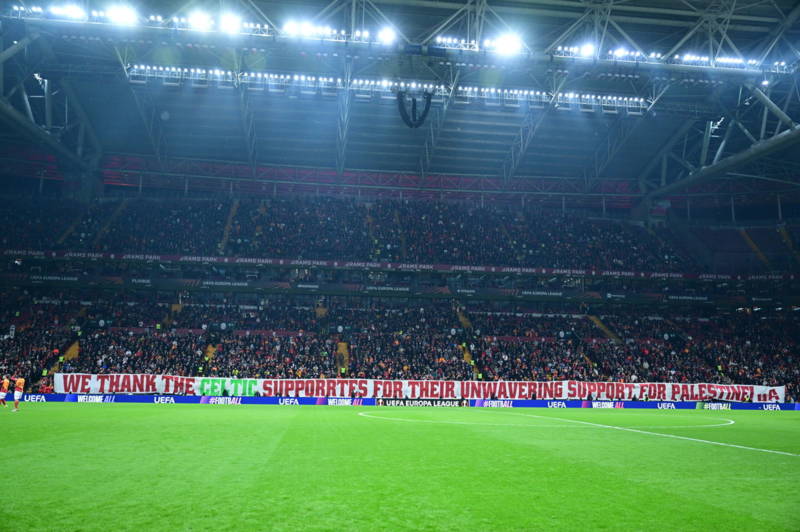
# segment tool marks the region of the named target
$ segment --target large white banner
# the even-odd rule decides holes
[[[55,393],[149,394],[208,395],[302,397],[343,397],[433,399],[533,399],[556,400],[618,400],[690,401],[785,402],[785,386],[733,385],[717,384],[645,383],[561,381],[536,382],[528,381],[455,381],[421,380],[336,379],[246,379],[135,374],[67,374],[55,373],[54,378]]]

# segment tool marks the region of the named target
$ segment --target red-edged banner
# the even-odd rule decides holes
[[[628,400],[685,401],[785,402],[785,386],[733,385],[717,384],[593,382],[571,381],[488,381],[394,380],[362,379],[248,379],[213,377],[191,377],[143,374],[67,374],[55,373],[54,378],[55,393],[108,394],[122,393],[145,394],[167,394],[217,396],[318,397],[342,397],[416,399],[494,399],[593,400],[623,401]]]

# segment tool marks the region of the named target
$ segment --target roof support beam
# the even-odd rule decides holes
[[[643,48],[631,37],[628,34],[613,18],[609,18],[608,21],[632,47],[642,55],[646,57],[646,54]]]
[[[32,107],[30,103],[30,98],[24,85],[22,85],[21,88],[20,98],[23,104],[27,117],[31,123],[36,124],[36,120],[32,110]]]
[[[695,122],[695,119],[690,119],[683,122],[657,153],[639,173],[640,190],[643,192],[647,189],[646,179],[661,161],[666,161],[666,158],[672,149],[689,131]]]
[[[39,38],[39,34],[35,32],[27,35],[11,46],[0,52],[0,63],[4,63],[13,57],[18,53],[24,50],[33,42]]]
[[[420,171],[423,178],[427,173],[436,150],[437,143],[441,133],[451,101],[458,85],[460,74],[460,70],[456,70],[449,89],[447,93],[443,98],[441,108],[436,110],[433,119],[429,120],[428,134],[425,141],[420,159]]]
[[[676,52],[680,50],[683,45],[700,29],[702,25],[702,21],[696,23],[669,51],[664,54],[664,57],[668,58],[673,56]]]
[[[77,155],[59,142],[56,138],[47,133],[41,128],[18,111],[4,98],[0,98],[0,118],[4,119],[13,126],[18,128],[35,140],[49,147],[67,163],[75,167],[83,169],[88,169],[88,165]]]
[[[544,51],[545,55],[551,53],[568,38],[572,35],[572,33],[582,25],[589,17],[592,12],[591,9],[588,9],[555,39],[550,44]]]
[[[67,97],[68,109],[77,115],[78,119],[83,130],[82,135],[87,135],[92,145],[93,151],[90,161],[91,168],[96,168],[103,153],[103,149],[102,144],[90,120],[88,115],[80,101],[72,82],[69,77],[64,76],[60,79],[59,84]],[[53,88],[49,80],[43,79],[41,83],[45,98],[46,116],[46,127],[51,128],[52,112],[52,92]],[[49,42],[45,39],[39,39],[38,44],[46,57],[53,62],[59,61]]]
[[[700,183],[719,176],[766,156],[778,150],[784,149],[800,142],[800,126],[796,126],[766,140],[757,143],[743,151],[727,157],[720,159],[713,164],[694,171],[684,178],[659,188],[647,194],[643,201],[647,202]],[[730,131],[733,125],[728,125]]]
[[[733,131],[733,121],[729,121],[724,135],[722,140],[718,147],[718,148],[713,159],[712,165],[715,165],[721,160],[728,142]]]
[[[258,6],[253,0],[243,0],[244,5],[250,9],[254,12],[259,16],[273,28],[278,32],[282,32],[282,28],[273,23],[273,22]]]
[[[597,148],[594,155],[594,168],[591,169],[593,179],[598,179],[602,174],[615,159],[618,154],[650,114],[656,105],[671,86],[667,83],[657,93],[641,116],[629,127],[625,129],[625,117],[621,115],[612,127],[613,129],[608,134],[606,141]],[[621,130],[618,134],[614,135],[615,130]]]
[[[767,58],[777,44],[784,36],[787,30],[789,30],[797,21],[800,16],[800,2],[798,2],[784,20],[772,30],[760,52],[757,61],[760,66]]]
[[[129,80],[127,86],[146,133],[154,156],[161,163],[163,154],[161,149],[163,145],[163,137],[161,133],[161,129],[158,125],[155,119],[155,108],[147,102],[142,101],[131,85]],[[126,62],[123,58],[119,48],[115,46],[114,50],[123,71],[127,78],[128,72],[126,66]]]
[[[792,119],[768,97],[759,89],[751,84],[747,84],[746,86],[755,97],[768,109],[782,122],[788,127],[792,129],[796,125]]]
[[[698,13],[681,10],[662,9],[615,4],[613,8],[615,13],[610,18],[619,23],[691,28],[697,25],[697,19]],[[578,11],[571,11],[549,7],[554,5],[560,7],[567,6],[578,9],[585,8],[585,4],[574,2],[555,4],[536,0],[510,6],[491,6],[490,9],[498,13],[513,16],[520,15],[542,17],[551,17],[561,19],[578,19],[585,13]],[[773,17],[760,17],[741,15],[732,15],[729,30],[759,33],[768,33],[770,29],[769,25],[779,23],[780,19]],[[439,0],[369,0],[378,4],[412,6],[454,11],[462,7],[462,3]],[[647,16],[664,14],[673,16],[661,17]]]
[[[401,31],[395,25],[390,18],[385,15],[382,10],[375,5],[372,0],[364,0],[365,4],[370,6],[374,11],[374,16],[377,20],[382,21],[388,26],[392,28],[406,43],[411,44],[412,41]]]
[[[332,0],[328,5],[315,15],[312,19],[312,21],[316,22],[324,19],[334,15],[343,9],[346,4],[338,0]]]
[[[543,108],[537,110],[531,106],[528,110],[523,122],[515,139],[512,144],[509,154],[503,164],[502,169],[502,176],[507,184],[516,174],[517,170],[522,162],[533,139],[547,116],[556,106],[556,102],[560,92],[567,80],[567,76],[562,74],[555,79],[555,86],[550,99]]]
[[[251,170],[254,174],[257,160],[256,149],[256,140],[255,123],[249,100],[249,95],[247,87],[240,84],[238,88],[239,93],[240,115],[246,151]]]
[[[345,166],[351,116],[352,100],[351,80],[352,76],[352,64],[349,60],[345,65],[344,84],[344,90],[340,91],[338,95],[337,147],[336,158],[336,168],[339,175],[343,174]]]
[[[25,84],[30,74],[26,74],[17,85],[13,93],[19,92],[25,114],[21,112],[5,97],[0,94],[0,117],[12,126],[17,128],[33,140],[46,146],[58,155],[61,161],[72,168],[90,172],[95,168],[99,160],[101,151],[99,140],[88,122],[88,118],[77,99],[68,79],[64,78],[61,82],[62,93],[60,97],[64,105],[64,122],[59,129],[59,136],[52,134],[52,88],[49,80],[37,78],[43,91],[45,103],[45,126],[40,125],[37,121],[29,100],[28,89]],[[21,39],[16,44],[0,52],[4,62],[37,40],[46,55],[52,51],[43,39],[38,39],[38,33],[33,33]],[[86,159],[83,155],[83,137],[89,135],[93,148],[92,157]],[[78,127],[78,134],[75,140],[77,151],[73,151],[65,142],[73,127]],[[77,120],[71,121],[74,116]]]
[[[426,44],[431,40],[444,31],[463,16],[465,12],[469,12],[470,7],[472,3],[472,0],[468,0],[464,5],[432,29],[423,33],[416,38],[416,42],[422,44]]]
[[[709,148],[713,124],[713,121],[708,120],[705,125],[703,140],[701,149],[701,153],[699,162],[699,166],[701,167],[705,166],[707,159]]]
[[[76,114],[85,133],[88,137],[92,145],[93,151],[90,162],[92,168],[96,167],[103,153],[103,146],[96,132],[89,119],[88,115],[78,99],[77,94],[71,82],[68,78],[63,78],[60,82],[61,89],[65,92],[69,102],[71,111]]]

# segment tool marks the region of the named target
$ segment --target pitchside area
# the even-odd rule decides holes
[[[407,529],[504,530],[525,529],[800,530],[800,416],[793,412],[592,410],[304,407],[73,404],[25,404],[19,415],[3,411],[4,467],[7,477],[0,512],[14,529],[60,530],[159,529],[177,530],[310,529],[344,530]]]

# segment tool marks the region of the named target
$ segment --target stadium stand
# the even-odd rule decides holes
[[[640,271],[696,271],[700,266],[650,231],[632,224],[547,212],[519,212],[490,208],[467,208],[463,204],[413,201],[356,202],[344,199],[304,198],[243,201],[239,203],[224,250],[219,248],[233,201],[178,200],[174,201],[131,200],[91,204],[67,238],[59,243],[64,227],[37,223],[38,217],[19,225],[11,204],[0,223],[15,236],[4,241],[5,248],[66,249],[73,251],[179,254],[360,261],[381,260],[400,262],[570,268],[618,269]],[[40,208],[33,202],[26,207],[33,213]],[[38,230],[36,237],[26,237],[25,231]]]
[[[44,286],[3,294],[3,326],[14,327],[2,340],[2,372],[29,374],[37,386],[47,386],[49,371],[130,372],[287,377],[357,376],[378,378],[453,379],[567,379],[788,384],[790,396],[796,396],[800,379],[796,358],[798,318],[794,312],[721,311],[708,306],[646,312],[599,301],[635,291],[655,293],[660,301],[669,294],[717,294],[730,299],[773,293],[776,285],[727,281],[712,282],[605,279],[470,276],[251,267],[108,261],[95,258],[56,261],[19,259],[11,251],[2,271],[14,280],[26,279],[40,285],[50,279],[103,279],[118,285],[137,279],[179,279],[186,288],[154,292],[113,289],[84,291]],[[0,206],[3,246],[7,250],[168,254],[346,261],[377,261],[697,273],[704,269],[681,244],[679,233],[578,215],[467,206],[458,203],[332,199],[273,198],[241,200],[112,200],[87,205],[26,200]],[[368,284],[388,290],[431,289],[440,299],[319,295],[230,293],[225,288],[258,280],[282,289],[323,282]],[[709,247],[725,271],[764,271],[752,247],[737,229],[694,229],[692,233]],[[476,288],[527,290],[544,294],[574,290],[583,298],[600,298],[593,303],[570,304],[460,301],[454,295]],[[774,270],[792,272],[797,264],[786,236],[776,228],[752,228],[747,234]],[[63,353],[77,341],[76,356],[64,361]],[[220,282],[220,288],[195,291],[206,282]],[[51,224],[46,216],[57,209],[62,213]]]
[[[254,377],[313,377],[356,376],[372,378],[535,380],[579,379],[598,380],[788,384],[789,395],[795,398],[800,384],[800,366],[796,360],[800,315],[740,313],[707,317],[685,316],[639,316],[631,312],[600,316],[604,324],[623,340],[619,342],[608,339],[585,314],[496,313],[474,304],[467,309],[446,300],[437,303],[369,298],[312,298],[270,297],[262,305],[208,304],[167,305],[161,302],[103,296],[79,299],[66,291],[58,297],[32,299],[4,293],[3,322],[14,324],[15,332],[2,338],[2,372],[29,374],[37,385],[48,384],[47,371],[54,368],[69,372],[228,375]],[[77,357],[59,360],[75,340],[79,347]],[[468,317],[468,327],[459,321],[459,313]]]

